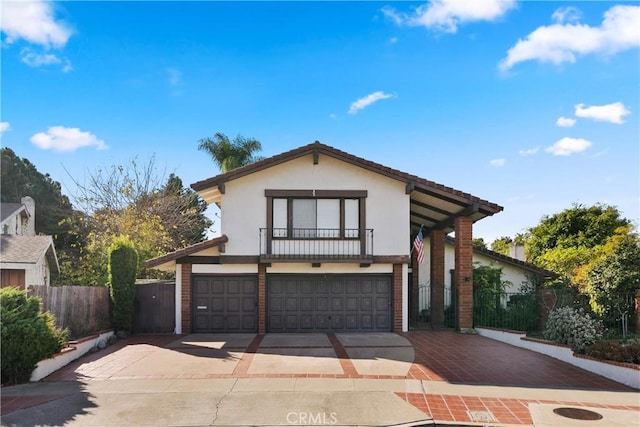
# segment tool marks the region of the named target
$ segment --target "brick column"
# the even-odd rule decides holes
[[[393,331],[401,333],[402,331],[402,299],[402,290],[403,268],[403,264],[393,264],[393,314],[392,312],[393,320]]]
[[[430,233],[430,283],[431,301],[430,308],[431,322],[433,326],[441,327],[444,326],[444,299],[445,277],[445,234],[443,230],[432,230]]]
[[[192,304],[191,299],[192,285],[191,278],[192,264],[182,264],[181,270],[182,278],[182,291],[181,289],[182,300],[181,304],[182,308],[182,333],[186,334],[191,333],[191,322]]]
[[[634,331],[637,333],[640,332],[640,289],[636,291],[634,300],[635,314],[635,319],[632,319]]]
[[[262,334],[266,333],[266,268],[267,268],[265,264],[258,264],[258,333]]]
[[[454,223],[455,231],[455,282],[457,287],[458,303],[457,311],[458,327],[459,331],[465,333],[469,333],[473,332],[473,257],[472,234],[472,218],[465,216],[456,218]]]

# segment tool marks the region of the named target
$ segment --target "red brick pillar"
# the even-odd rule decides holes
[[[402,291],[403,269],[403,264],[393,264],[393,284],[392,282],[393,290],[393,332],[402,332],[402,316],[403,312],[402,301]]]
[[[635,311],[634,325],[634,329],[636,333],[640,332],[640,289],[636,290],[634,303]]]
[[[192,306],[191,297],[192,287],[191,278],[192,264],[182,264],[181,271],[182,278],[181,285],[182,286],[181,293],[182,299],[181,303],[182,317],[182,333],[186,334],[191,333],[191,318]]]
[[[444,325],[444,310],[445,266],[445,234],[443,230],[432,230],[430,233],[430,287],[431,297],[430,312],[432,325],[440,327]]]
[[[267,268],[265,264],[259,264],[258,267],[258,333],[262,334],[266,333],[266,268]]]
[[[455,281],[457,289],[457,302],[458,306],[457,311],[457,323],[459,331],[465,333],[473,332],[473,257],[472,234],[472,218],[465,216],[456,218],[454,223],[455,231]]]

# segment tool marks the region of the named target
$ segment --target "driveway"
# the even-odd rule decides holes
[[[180,336],[134,336],[94,354],[83,357],[38,383],[2,388],[2,425],[395,425],[425,425],[443,422],[482,425],[559,425],[551,410],[560,406],[597,410],[603,419],[585,425],[637,425],[640,418],[639,396],[636,390],[545,356],[479,336],[444,331],[434,332],[351,334],[203,334]],[[572,419],[570,425],[582,422]]]

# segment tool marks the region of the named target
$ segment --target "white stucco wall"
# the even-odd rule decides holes
[[[367,190],[366,207],[366,223],[363,228],[373,229],[373,255],[409,255],[409,195],[405,194],[405,185],[400,182],[321,154],[317,165],[313,165],[312,155],[308,155],[231,181],[225,184],[225,193],[222,197],[221,218],[221,232],[229,237],[225,255],[259,255],[259,228],[266,228],[266,204],[265,189],[336,190]]]

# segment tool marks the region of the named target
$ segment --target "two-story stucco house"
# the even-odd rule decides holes
[[[0,272],[0,287],[12,286],[24,289],[29,286],[46,286],[50,285],[51,272],[59,272],[59,266],[54,244],[51,236],[36,235],[35,226],[35,201],[30,197],[23,197],[20,203],[0,203]]]
[[[414,281],[419,274],[428,274],[432,290],[431,304],[444,310],[445,264],[445,236],[455,231],[454,264],[458,306],[457,315],[459,330],[472,329],[472,280],[473,262],[472,227],[475,222],[501,211],[501,206],[460,191],[375,163],[323,144],[316,142],[193,184],[193,188],[209,203],[215,203],[221,210],[221,236],[148,261],[145,266],[176,272],[176,333],[203,332],[407,331],[409,308],[408,303],[412,240],[421,228],[430,246],[430,270],[413,269]]]

